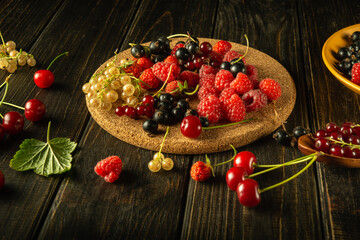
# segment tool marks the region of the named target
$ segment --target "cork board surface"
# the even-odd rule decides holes
[[[249,48],[246,58],[246,63],[257,66],[258,72],[258,79],[272,78],[281,84],[282,93],[281,97],[277,100],[275,105],[278,115],[276,116],[274,110],[274,106],[271,102],[263,108],[255,112],[247,113],[245,119],[252,118],[249,122],[223,128],[208,130],[203,130],[199,137],[195,139],[190,139],[183,136],[180,130],[180,124],[170,126],[169,133],[165,141],[162,152],[178,154],[201,154],[225,151],[231,149],[230,144],[236,147],[244,146],[257,140],[275,131],[289,116],[294,108],[296,97],[296,92],[295,85],[290,75],[282,65],[270,56],[255,49]],[[98,109],[90,108],[86,99],[87,106],[90,113],[94,120],[106,131],[117,138],[132,145],[149,150],[158,151],[167,127],[159,125],[160,134],[155,135],[151,135],[145,132],[142,128],[142,124],[145,119],[134,120],[126,116],[119,117],[115,113],[115,108],[109,111],[105,111]],[[130,48],[118,54],[115,64],[118,66],[121,59],[126,58],[131,58]],[[247,46],[231,42],[233,50],[244,53]],[[217,39],[199,38],[199,42],[208,41],[213,45],[218,41]],[[98,68],[95,73],[97,73],[103,69],[108,62],[112,61],[115,57],[112,57]],[[195,99],[190,102],[192,109],[196,109],[198,101]],[[171,43],[174,44],[178,41],[183,39],[176,39]]]

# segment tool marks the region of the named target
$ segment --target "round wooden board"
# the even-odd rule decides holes
[[[255,49],[249,48],[246,58],[246,63],[257,66],[259,79],[260,80],[267,78],[275,79],[281,85],[282,93],[281,97],[276,102],[276,110],[279,115],[275,115],[273,103],[268,104],[263,108],[256,112],[248,113],[245,119],[252,118],[250,122],[227,127],[209,130],[203,130],[200,136],[195,139],[190,139],[183,136],[180,131],[180,124],[170,126],[169,133],[165,141],[162,152],[178,154],[201,154],[206,153],[219,152],[231,149],[230,144],[236,147],[244,146],[275,131],[289,116],[295,104],[296,96],[296,91],[294,83],[290,75],[282,65],[270,56]],[[119,117],[114,113],[114,109],[107,112],[99,109],[89,108],[88,99],[85,99],[90,113],[96,122],[105,130],[117,138],[132,145],[150,150],[157,151],[159,150],[164,134],[152,135],[146,133],[142,128],[142,124],[144,120],[133,120],[126,116]],[[115,64],[119,65],[120,60],[124,58],[130,58],[130,48],[120,53],[119,53]],[[232,42],[232,49],[241,53],[245,52],[246,46]],[[219,40],[215,39],[199,38],[199,42],[208,41],[213,45]],[[95,73],[100,72],[108,62],[113,61],[114,56],[98,68]],[[192,99],[191,106],[195,110],[198,101]],[[165,132],[166,126],[160,126],[160,130]],[[185,39],[176,39],[171,42],[174,44],[179,40]]]

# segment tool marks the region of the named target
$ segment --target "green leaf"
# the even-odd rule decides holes
[[[20,146],[20,150],[17,151],[13,158],[10,162],[10,167],[18,171],[25,171],[33,169],[35,173],[44,176],[48,176],[52,174],[59,174],[67,171],[71,169],[71,163],[72,159],[71,152],[73,152],[77,144],[75,142],[71,142],[69,138],[54,138],[45,143],[39,140],[35,139],[28,139],[24,140]]]

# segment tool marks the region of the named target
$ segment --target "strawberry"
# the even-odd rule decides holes
[[[195,163],[194,163],[191,168],[190,173],[191,178],[195,180],[196,181],[202,182],[205,181],[210,178],[213,170],[212,167],[208,161],[208,163],[204,163],[204,162],[199,161]]]
[[[152,89],[157,88],[160,82],[159,80],[154,74],[151,68],[148,68],[143,71],[139,78],[140,80],[140,86],[144,89]]]
[[[171,82],[170,82],[166,84],[165,91],[167,93],[169,93],[173,95],[177,95],[181,94],[184,90],[188,89],[188,86],[186,82],[184,84],[182,81],[176,80]]]

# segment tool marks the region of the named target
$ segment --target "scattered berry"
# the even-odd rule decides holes
[[[278,143],[286,146],[290,146],[291,142],[291,137],[284,129],[280,129],[276,131],[273,135],[273,137]]]
[[[195,86],[199,84],[199,74],[194,72],[185,70],[186,71],[181,72],[181,73],[178,78],[179,78],[180,81],[184,82],[186,81],[189,87],[197,87]]]
[[[41,120],[45,114],[46,113],[46,109],[44,105],[40,100],[36,99],[29,99],[25,104],[25,117],[30,121],[35,122]]]
[[[142,126],[144,131],[145,131],[152,134],[156,134],[158,130],[158,123],[155,121],[151,119],[149,119],[145,121],[144,122]]]
[[[152,67],[153,65],[152,61],[148,58],[146,57],[142,57],[140,58],[136,61],[138,65],[142,67],[142,69],[146,70],[147,69]]]
[[[193,164],[191,168],[190,173],[191,178],[195,180],[196,181],[202,182],[205,181],[211,177],[211,171],[212,173],[211,166],[203,162],[199,161],[197,161],[197,162]]]
[[[229,50],[231,51],[226,52],[222,60],[224,63],[225,61],[230,63],[233,59],[237,59],[241,57],[243,55],[241,54],[240,53],[233,50]],[[246,63],[245,60],[245,58],[240,59],[242,60],[244,64]]]
[[[181,132],[183,135],[189,138],[196,138],[201,134],[202,128],[201,123],[199,117],[191,115],[184,117],[184,119],[182,121],[180,126]]]
[[[233,164],[234,167],[237,167],[245,169],[246,173],[249,175],[253,173],[254,169],[254,164],[258,163],[257,162],[256,156],[251,152],[247,151],[242,151],[237,154],[234,159]]]
[[[245,118],[246,112],[246,110],[245,105],[241,98],[237,94],[233,94],[223,107],[225,114],[225,118],[231,122],[237,122],[241,121]]]
[[[206,75],[202,75],[202,76],[199,80],[199,86],[204,86],[208,85],[210,86],[214,86],[215,82],[216,75],[214,74],[204,74]]]
[[[8,134],[13,135],[18,134],[23,130],[24,124],[24,119],[22,115],[17,112],[11,111],[9,112],[7,112],[3,117],[3,122],[2,124],[4,129]]]
[[[154,64],[153,69],[152,67],[154,75],[163,82],[167,81],[168,82],[174,81],[176,79],[180,72],[180,68],[175,64],[161,62],[157,62],[159,63]],[[169,75],[169,73],[171,67],[171,71]]]
[[[197,95],[200,100],[202,100],[207,97],[213,95],[213,96],[217,96],[218,94],[218,92],[215,87],[214,87],[210,85],[205,85],[201,87],[200,87],[198,91]]]
[[[115,182],[119,177],[120,174],[122,170],[122,160],[117,156],[110,156],[98,162],[94,169],[97,174],[104,178],[105,181],[111,183]]]

